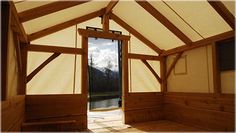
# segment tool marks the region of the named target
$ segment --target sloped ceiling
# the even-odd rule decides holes
[[[225,32],[232,30],[232,29],[207,1],[148,1],[152,6],[163,15],[191,40],[193,42],[209,37]],[[181,40],[167,28],[150,14],[143,8],[134,1],[119,1],[117,5],[113,8],[113,13],[119,17],[128,24],[157,46],[162,49],[166,50],[181,46],[186,44]],[[44,29],[67,21],[87,14],[98,10],[107,6],[110,1],[92,1],[79,5],[75,6],[53,13],[22,23],[27,34],[31,34]],[[34,8],[51,3],[52,1],[21,1],[19,2],[15,2],[16,10],[17,8],[18,13]],[[235,11],[235,2],[233,1],[228,2],[222,1],[226,8],[235,16],[234,9]]]

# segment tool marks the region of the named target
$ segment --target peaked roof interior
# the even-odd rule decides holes
[[[208,1],[149,1],[145,3],[138,1],[119,1],[113,9],[112,13],[120,18],[130,26],[136,30],[154,44],[161,49],[168,50],[180,46],[187,45],[192,42],[194,42],[216,35],[220,34],[225,32],[234,30],[224,19],[213,7]],[[100,10],[108,5],[110,1],[96,1],[82,2],[73,6],[67,6],[69,7],[58,11],[51,11],[53,12],[45,15],[40,15],[40,11],[49,10],[46,6],[58,2],[52,1],[36,1],[38,2],[30,1],[15,1],[14,3],[21,21],[25,30],[26,34],[30,35],[51,27],[85,15]],[[234,17],[235,17],[234,7],[235,1],[222,1],[223,4]],[[36,14],[37,18],[32,17],[27,19],[27,14]],[[162,19],[158,19],[157,15],[159,18],[166,17]],[[72,2],[66,2],[69,3],[74,3]]]

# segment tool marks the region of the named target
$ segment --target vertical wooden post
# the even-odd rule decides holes
[[[128,73],[128,40],[123,40],[122,45],[122,109],[124,113],[123,116],[123,122],[126,123],[125,120],[125,113],[126,105],[125,101],[126,103],[125,99],[127,96],[129,92],[128,92],[129,90],[128,85],[129,87],[128,83],[129,85],[128,76],[129,76]]]
[[[1,17],[2,15],[1,26],[2,30],[1,37],[1,101],[6,100],[7,96],[7,62],[8,44],[8,32],[10,24],[10,20],[11,16],[9,2],[5,1],[1,1]]]
[[[218,51],[217,47],[215,43],[213,43],[212,46],[212,55],[213,71],[213,81],[214,93],[216,94],[220,94],[221,92],[221,84],[220,73],[219,66],[218,55]]]
[[[27,78],[27,60],[28,52],[27,48],[28,44],[22,43],[20,43],[21,53],[22,68],[22,72],[21,75],[22,73],[21,79],[22,77],[21,83],[21,87],[19,91],[19,94],[24,95],[26,94],[26,90]]]
[[[166,57],[163,57],[160,61],[160,70],[162,82],[161,83],[161,92],[165,92],[163,93],[167,92],[167,85],[166,70],[167,69],[166,66],[167,68],[166,63]]]
[[[105,32],[109,32],[109,14],[104,14],[103,17],[103,31]]]
[[[81,61],[82,67],[82,76],[81,81],[82,79],[81,86],[81,94],[85,94],[88,95],[88,37],[86,37],[82,36],[82,45],[83,53]]]

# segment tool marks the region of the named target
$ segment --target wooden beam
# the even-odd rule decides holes
[[[26,93],[27,76],[27,62],[28,54],[27,50],[28,44],[20,43],[21,54],[22,66],[22,76],[19,78],[23,78],[22,79],[21,83],[22,82],[20,90],[19,94],[20,93],[21,95],[25,95]]]
[[[89,95],[88,94],[88,37],[86,37],[82,36],[82,48],[84,52],[82,56],[81,63],[82,67],[81,74],[81,94]]]
[[[191,46],[182,46],[175,48],[165,51],[160,55],[162,56],[166,56],[174,54],[185,51],[201,47],[214,43],[214,42],[226,39],[233,37],[235,37],[235,32],[233,31],[230,31],[226,32],[210,37],[204,39],[191,43]]]
[[[107,6],[106,9],[105,14],[106,14],[110,13],[115,6],[118,2],[118,0],[111,0]]]
[[[30,44],[28,47],[28,51],[41,52],[45,52],[56,53],[71,54],[83,54],[83,50],[80,48],[72,48],[64,47],[52,46],[48,46],[40,45]]]
[[[41,17],[45,15],[47,15],[61,10],[75,6],[82,4],[86,2],[89,2],[84,0],[82,1],[61,1],[55,2],[45,5],[40,6],[35,8],[30,9],[19,13],[19,17],[21,22],[25,22],[36,18]]]
[[[129,93],[129,77],[128,62],[128,41],[126,40],[125,39],[122,43],[122,110],[124,111],[126,110],[125,106],[126,108],[126,101],[125,101],[127,96]],[[125,115],[123,118],[123,122],[125,122],[125,117],[124,119]]]
[[[166,71],[166,57],[163,57],[163,59],[161,59],[160,64],[160,70],[162,82],[161,85],[161,92],[165,92],[163,93],[167,92],[167,86]]]
[[[27,83],[41,70],[48,64],[53,60],[58,57],[61,53],[55,53],[52,55],[45,61],[32,72],[27,76]]]
[[[8,49],[8,45],[9,29],[11,21],[11,15],[10,6],[8,2],[6,1],[1,1],[1,34],[1,101],[6,100],[7,96],[7,73],[8,69],[7,65],[8,61],[7,62]]]
[[[9,1],[10,6],[12,15],[12,19],[13,19],[11,22],[12,25],[12,29],[20,35],[20,41],[24,43],[28,43],[28,38],[26,33],[21,22],[19,21],[19,17],[15,6],[13,2],[14,1]]]
[[[178,53],[170,67],[168,71],[167,70],[166,78],[168,78],[171,72],[175,66],[179,59],[180,59],[183,52],[179,52],[181,53]]]
[[[220,64],[219,66],[218,48],[216,43],[212,43],[212,58],[213,74],[213,81],[214,93],[216,94],[220,94],[221,92],[221,83],[220,74],[220,70],[219,68]]]
[[[104,8],[99,10],[85,15],[68,21],[56,25],[42,30],[31,34],[28,36],[30,41],[32,41],[39,38],[53,33],[64,29],[82,22],[92,19],[96,17],[98,17],[104,14],[105,13],[105,9]]]
[[[125,22],[117,16],[115,14],[111,13],[110,16],[111,20],[112,19],[121,26],[136,37],[137,38],[140,40],[150,48],[159,54],[160,54],[164,51],[159,48],[153,43],[146,38],[133,28],[130,26]]]
[[[152,73],[161,85],[162,81],[161,79],[155,71],[146,60],[142,59],[141,61],[147,66],[145,67],[149,67],[148,68]]]
[[[107,32],[103,32],[88,30],[82,29],[78,29],[79,34],[86,37],[95,37],[108,39],[117,40],[129,40],[130,38],[130,36],[123,35],[119,34],[115,34]]]
[[[128,56],[128,58],[135,59],[139,59],[143,60],[141,59],[146,60],[155,60],[160,61],[162,57],[160,56],[144,55],[140,54],[133,54],[129,53]]]
[[[145,0],[139,1],[141,0],[136,0],[137,3],[142,7],[155,18],[167,28],[181,40],[186,44],[188,45],[192,42],[190,38],[189,38],[181,31],[173,24],[163,15],[157,10],[149,3]]]
[[[104,33],[105,32],[109,32],[109,14],[104,14],[103,17],[103,22],[102,20],[103,28]]]
[[[19,35],[15,32],[13,32],[13,36],[14,44],[16,52],[17,63],[20,75],[21,75],[22,71],[22,66],[21,55],[20,46],[20,42],[18,36]]]
[[[212,1],[208,0],[208,2],[218,13],[229,25],[234,31],[235,29],[235,17],[231,13],[224,5],[221,1]]]

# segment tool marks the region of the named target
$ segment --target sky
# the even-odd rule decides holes
[[[118,71],[118,42],[117,40],[111,41],[113,40],[106,39],[96,38],[98,39],[93,38],[89,38],[88,43],[88,54],[89,62],[90,64],[90,59],[92,54],[93,61],[95,65],[93,65],[97,68],[102,68],[107,67],[108,61],[110,61],[112,65],[111,71]]]

